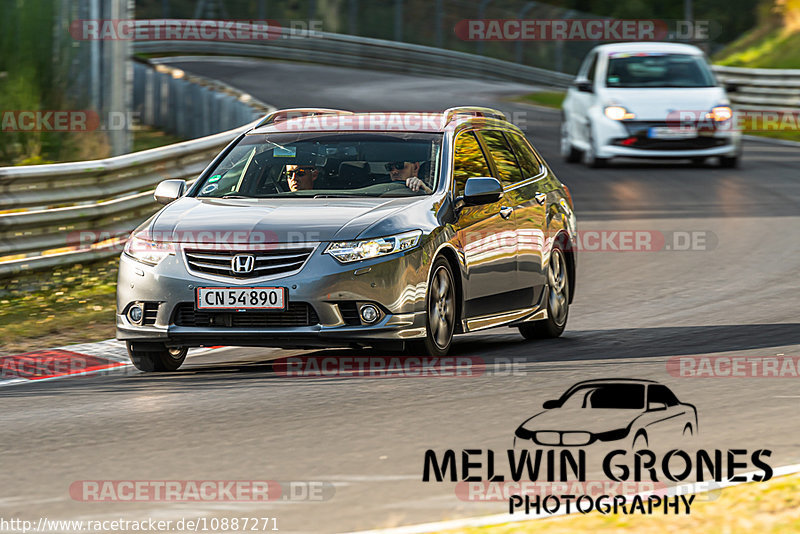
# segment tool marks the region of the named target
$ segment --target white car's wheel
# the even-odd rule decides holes
[[[588,143],[588,147],[583,153],[583,161],[585,165],[591,168],[600,168],[605,167],[608,162],[608,158],[603,158],[597,157],[595,143],[593,137],[590,132]]]
[[[566,118],[562,118],[561,126],[560,147],[561,155],[567,163],[574,163],[580,161],[581,152],[573,146],[570,139],[568,126]]]

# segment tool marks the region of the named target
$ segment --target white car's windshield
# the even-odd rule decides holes
[[[649,53],[610,53],[606,79],[606,87],[619,88],[690,87],[710,87],[716,85],[715,79],[704,59],[700,56],[684,54]]]
[[[391,197],[429,194],[435,189],[438,178],[438,166],[442,134],[404,133],[375,133],[291,134],[274,135],[248,134],[207,176],[197,189],[196,196],[221,198],[330,197]]]

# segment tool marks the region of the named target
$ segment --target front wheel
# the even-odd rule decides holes
[[[598,157],[596,153],[596,149],[593,137],[590,134],[587,149],[583,153],[583,163],[590,168],[602,168],[607,166],[609,159]]]
[[[547,276],[547,309],[548,315],[547,319],[520,324],[518,328],[521,334],[527,339],[556,338],[562,334],[566,325],[569,309],[569,274],[565,254],[558,244],[551,250],[551,253]]]
[[[581,153],[572,144],[570,139],[568,126],[566,118],[562,118],[561,127],[560,150],[562,158],[568,163],[575,163],[580,161]]]
[[[454,278],[449,263],[445,258],[440,256],[436,260],[433,265],[428,289],[426,307],[427,314],[426,323],[426,336],[424,340],[424,349],[429,355],[437,357],[445,356],[449,351],[455,329],[456,317],[456,296]]]
[[[164,347],[160,349],[152,350],[134,350],[132,344],[129,340],[126,344],[128,353],[131,361],[136,368],[142,371],[149,372],[158,372],[175,371],[181,366],[185,359],[189,348],[170,348]]]
[[[739,156],[721,156],[719,159],[720,167],[725,168],[737,168],[739,165]]]

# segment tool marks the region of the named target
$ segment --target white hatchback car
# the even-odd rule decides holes
[[[585,59],[564,101],[561,131],[561,153],[568,162],[584,161],[589,167],[601,167],[612,157],[666,158],[689,158],[700,165],[707,157],[718,157],[722,167],[737,167],[741,153],[741,132],[737,130],[725,87],[717,82],[702,51],[697,47],[685,44],[633,42],[601,45],[594,48]]]

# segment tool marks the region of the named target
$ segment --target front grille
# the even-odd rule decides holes
[[[247,279],[289,273],[299,270],[313,251],[314,247],[298,247],[294,248],[278,248],[266,250],[248,250],[233,251],[188,249],[184,251],[188,269],[193,272],[223,276],[235,279]],[[253,270],[248,273],[235,273],[232,269],[233,257],[240,254],[248,254],[254,256],[254,263]]]
[[[239,327],[243,328],[290,327],[310,326],[319,324],[319,319],[313,307],[307,303],[301,302],[290,302],[286,310],[280,311],[272,311],[250,310],[238,312],[228,312],[196,310],[193,303],[182,303],[176,306],[173,316],[173,322],[176,326],[199,327]]]
[[[685,139],[653,139],[645,137],[638,137],[633,143],[623,143],[623,139],[618,139],[613,142],[617,145],[633,148],[652,150],[661,150],[665,151],[674,150],[691,150],[711,148],[724,145],[727,143],[726,139],[720,138],[703,136]]]

